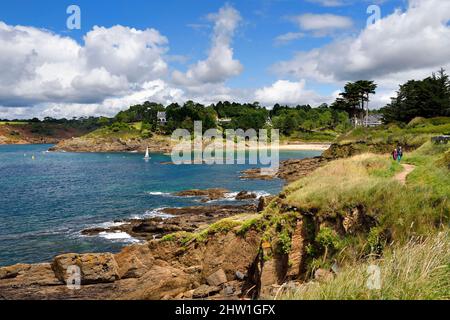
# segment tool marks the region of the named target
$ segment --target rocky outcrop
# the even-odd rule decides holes
[[[143,240],[150,240],[163,237],[163,236],[171,233],[183,231],[188,232],[193,232],[209,225],[221,219],[240,214],[247,213],[256,213],[256,205],[252,204],[246,205],[201,206],[178,208],[165,208],[159,212],[173,217],[165,219],[159,217],[140,219],[130,219],[116,222],[124,223],[117,226],[108,228],[95,228],[87,229],[82,231],[82,235],[93,236],[97,235],[103,232],[124,232],[135,238]]]
[[[52,151],[83,152],[138,152],[145,153],[147,146],[151,152],[166,153],[171,152],[170,138],[156,138],[146,139],[138,138],[124,139],[112,137],[94,137],[84,136],[82,137],[70,139],[61,141],[55,146],[50,149]]]
[[[202,198],[202,201],[205,202],[222,199],[225,198],[226,194],[229,193],[229,190],[221,188],[215,188],[211,189],[201,190],[197,189],[187,190],[175,193],[174,195],[176,196],[183,197],[197,197]]]
[[[65,139],[69,139],[73,137],[77,137],[87,133],[87,130],[83,130],[78,128],[72,128],[66,125],[46,123],[45,124],[39,123],[31,123],[27,124],[0,124],[0,145],[5,144],[55,144]]]
[[[81,284],[88,284],[107,283],[114,282],[119,279],[119,268],[114,256],[110,253],[104,253],[100,254],[68,254],[56,256],[52,264],[52,268],[58,280],[62,282],[67,283],[68,274],[67,274],[69,266],[75,266],[79,268],[80,272]]]
[[[258,196],[254,193],[251,193],[246,191],[242,191],[238,193],[235,198],[237,200],[241,200],[256,199],[257,197]]]
[[[273,175],[267,175],[262,173],[260,168],[256,168],[242,171],[241,179],[251,179],[268,180],[276,178],[284,179],[288,182],[292,182],[310,174],[310,173],[327,163],[327,159],[323,157],[318,157],[314,158],[300,159],[296,159],[286,160],[281,162],[279,170]]]
[[[52,264],[22,265],[0,268],[0,298],[7,299],[160,299],[203,298],[212,296],[216,299],[236,297],[241,294],[242,279],[236,279],[236,273],[246,273],[259,247],[260,239],[257,233],[249,232],[244,236],[238,236],[232,232],[210,236],[206,242],[191,244],[182,251],[176,242],[155,240],[144,244],[129,246],[116,255],[108,254],[69,254],[56,257]],[[70,289],[66,284],[68,266],[78,266],[81,271],[81,286],[79,290]]]

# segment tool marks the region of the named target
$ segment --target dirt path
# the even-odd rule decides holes
[[[403,185],[406,185],[406,179],[409,174],[415,169],[415,165],[403,164],[402,165],[404,169],[404,170],[396,175],[395,175],[394,179],[398,181]]]

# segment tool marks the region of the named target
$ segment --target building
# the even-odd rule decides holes
[[[367,117],[368,116],[364,116],[363,120],[357,117],[351,119],[351,125],[354,127],[362,126],[369,127],[374,127],[379,126],[383,124],[383,116],[381,115],[376,114],[372,114]]]
[[[167,122],[166,112],[158,112],[157,115],[157,121],[159,125],[165,125]]]
[[[373,114],[366,117],[365,117],[364,121],[364,125],[367,127],[374,127],[379,126],[383,124],[383,116],[378,114]]]

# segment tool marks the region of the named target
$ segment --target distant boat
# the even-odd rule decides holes
[[[147,146],[146,153],[144,159],[145,160],[147,161],[151,159],[149,155],[149,149]]]

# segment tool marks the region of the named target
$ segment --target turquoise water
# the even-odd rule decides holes
[[[108,251],[117,252],[122,247],[136,240],[125,236],[117,239],[111,239],[110,235],[88,237],[80,235],[80,231],[86,228],[110,224],[117,219],[147,216],[158,213],[157,208],[199,205],[198,199],[173,197],[169,193],[193,188],[202,189],[220,187],[235,192],[244,190],[275,194],[281,190],[283,184],[282,180],[264,181],[243,181],[239,179],[240,171],[255,166],[247,165],[186,165],[178,166],[160,164],[170,160],[169,156],[154,153],[150,162],[143,161],[143,155],[126,153],[106,154],[45,153],[51,145],[28,145],[24,146],[0,146],[0,266],[22,263],[36,263],[50,260],[56,255],[69,252],[101,252]],[[317,156],[320,152],[289,151],[280,153],[281,159]]]

